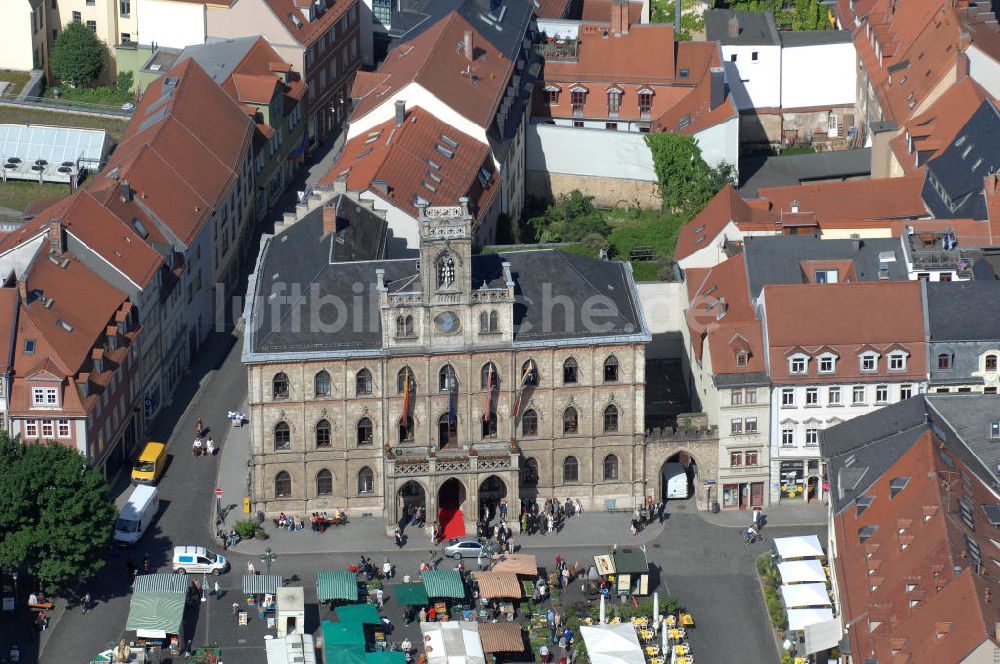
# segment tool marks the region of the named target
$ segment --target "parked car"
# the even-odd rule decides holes
[[[229,562],[222,556],[210,551],[204,547],[188,546],[175,546],[173,553],[173,571],[178,574],[191,573],[209,573],[216,576],[229,570]]]
[[[449,539],[444,550],[445,555],[453,558],[457,560],[462,558],[477,557],[483,552],[485,544],[485,540],[472,536],[466,536],[462,537]]]

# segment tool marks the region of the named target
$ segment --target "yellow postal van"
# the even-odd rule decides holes
[[[138,458],[131,472],[132,483],[149,484],[156,484],[164,469],[166,461],[166,447],[163,443],[155,442],[148,442]]]

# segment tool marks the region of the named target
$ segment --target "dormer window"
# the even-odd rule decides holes
[[[878,353],[873,352],[867,352],[860,355],[860,361],[861,371],[866,372],[873,372],[877,370]]]
[[[985,371],[990,372],[996,372],[998,368],[998,356],[994,354],[986,355],[985,362]]]
[[[58,399],[58,392],[57,388],[52,388],[46,387],[44,388],[36,387],[32,389],[32,403],[33,407],[48,408],[54,408],[59,406]]]
[[[902,351],[894,351],[888,355],[888,367],[890,371],[906,371],[906,353]]]
[[[819,371],[822,373],[833,373],[835,370],[836,360],[836,356],[832,354],[824,354],[819,357]]]
[[[750,354],[743,350],[740,350],[735,352],[736,366],[739,367],[744,367],[748,366],[749,355]]]
[[[638,92],[638,100],[639,110],[641,114],[648,115],[651,113],[653,99],[653,95],[652,91],[646,90]]]
[[[796,354],[789,358],[789,372],[792,374],[805,374],[808,360],[808,356],[801,354]]]
[[[608,102],[608,111],[609,117],[616,117],[620,110],[622,95],[622,90],[615,88],[609,89],[607,94]]]
[[[546,101],[548,105],[558,105],[559,101],[560,89],[554,86],[546,86],[544,90],[545,94]]]

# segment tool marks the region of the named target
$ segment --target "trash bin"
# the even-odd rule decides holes
[[[720,511],[720,506],[718,502],[717,501],[713,501],[711,507],[711,512],[714,513],[719,513]]]

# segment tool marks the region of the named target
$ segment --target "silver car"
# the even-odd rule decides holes
[[[445,555],[454,559],[458,560],[462,558],[477,558],[483,552],[485,541],[474,536],[465,536],[463,537],[449,539],[444,550]]]

